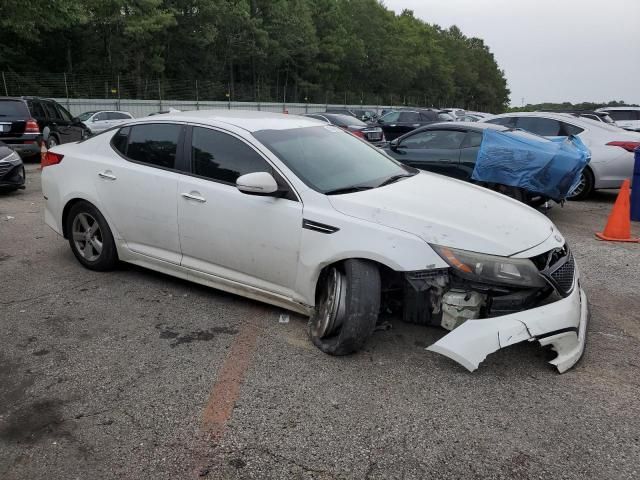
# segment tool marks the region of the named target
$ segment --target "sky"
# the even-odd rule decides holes
[[[505,73],[511,93],[511,104],[517,107],[525,103],[559,102],[568,101],[574,103],[585,101],[602,102],[617,100],[640,104],[640,0],[383,0],[386,7],[398,13],[405,9],[413,10],[415,16],[427,22],[446,28],[455,24],[468,36],[481,37],[493,53],[500,67]]]

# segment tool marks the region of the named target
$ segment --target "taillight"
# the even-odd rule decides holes
[[[61,154],[56,153],[49,151],[47,151],[44,155],[44,156],[41,162],[41,166],[42,168],[53,165],[59,164],[62,160],[64,156]]]
[[[640,147],[640,142],[628,141],[613,141],[608,143],[605,145],[611,146],[615,146],[620,147],[628,151],[628,152],[632,152],[638,147]]]
[[[360,130],[353,130],[349,132],[352,133],[354,136],[365,139],[365,134]]]
[[[28,119],[26,122],[24,133],[32,133],[39,134],[40,130],[36,120],[34,119]]]

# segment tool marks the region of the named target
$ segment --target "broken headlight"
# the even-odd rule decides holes
[[[430,245],[455,272],[460,277],[477,282],[529,288],[542,287],[548,285],[530,259],[517,259],[483,254],[436,245]]]

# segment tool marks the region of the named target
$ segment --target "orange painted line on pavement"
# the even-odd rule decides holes
[[[229,352],[217,375],[217,379],[212,389],[203,413],[202,428],[215,438],[219,438],[223,435],[227,422],[231,418],[235,404],[239,396],[241,387],[254,353],[260,328],[252,318],[241,326],[240,331],[234,339]]]

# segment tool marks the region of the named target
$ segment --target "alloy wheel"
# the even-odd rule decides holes
[[[329,270],[325,279],[318,304],[318,312],[317,319],[311,327],[313,335],[319,338],[323,338],[329,336],[337,330],[342,324],[344,318],[345,308],[345,298],[346,292],[344,275],[335,267]]]
[[[79,254],[86,260],[90,262],[96,261],[101,255],[103,247],[103,239],[101,230],[98,222],[94,217],[87,213],[83,212],[78,214],[73,220],[72,229],[72,235],[75,247]]]

